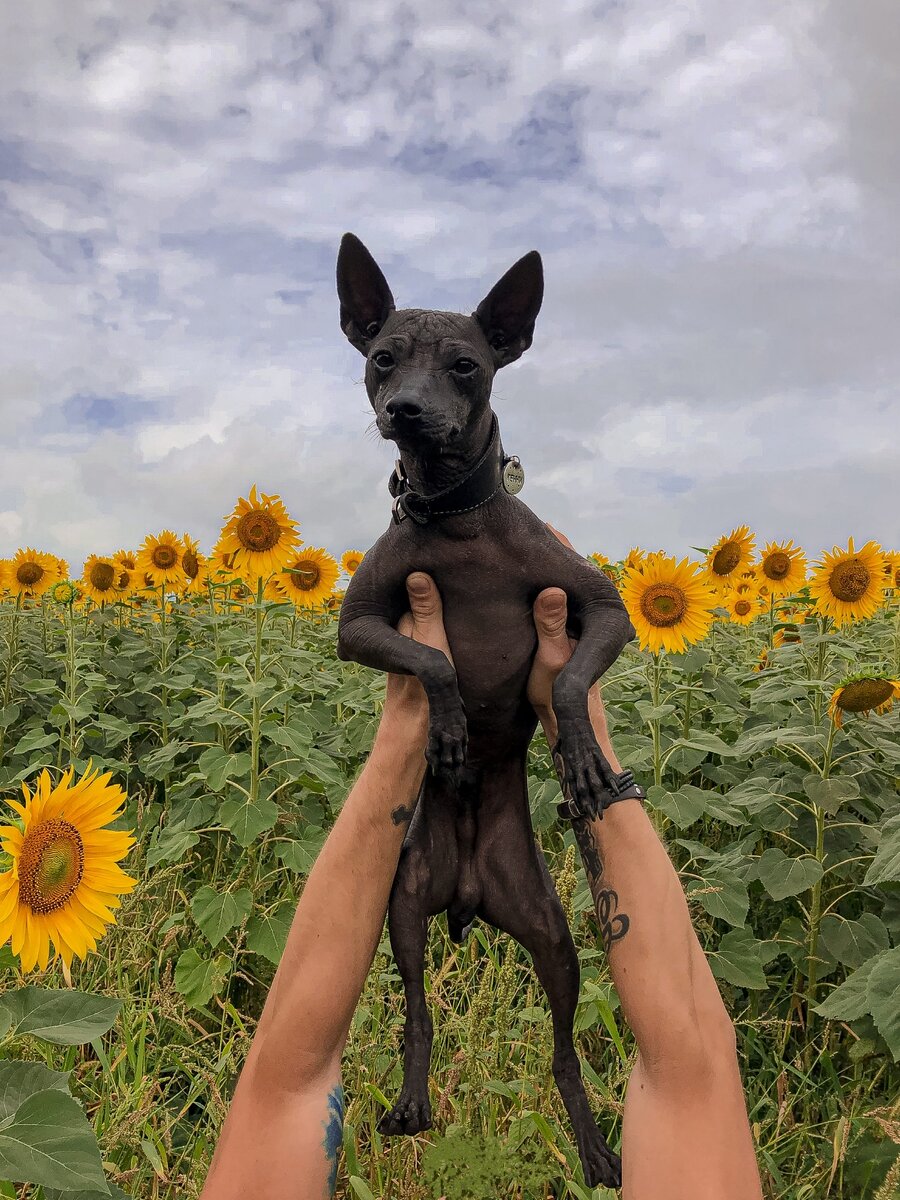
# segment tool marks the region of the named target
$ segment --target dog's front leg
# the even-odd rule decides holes
[[[337,648],[338,658],[355,661],[382,671],[415,675],[422,684],[429,702],[429,731],[426,758],[433,772],[452,778],[457,778],[466,760],[467,734],[465,711],[460,695],[455,668],[444,653],[397,632],[383,617],[376,615],[363,615],[341,623]]]
[[[591,687],[616,659],[635,632],[623,605],[603,599],[588,600],[577,612],[581,626],[580,638],[570,660],[558,675],[553,688],[553,708],[558,728],[557,765],[564,788],[582,811],[602,815],[603,797],[616,787],[615,772],[601,750],[593,730],[588,707],[588,695]]]

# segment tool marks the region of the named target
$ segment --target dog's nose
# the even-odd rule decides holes
[[[385,406],[385,411],[392,417],[400,417],[407,420],[414,420],[422,414],[422,406],[415,400],[398,395],[389,400]]]

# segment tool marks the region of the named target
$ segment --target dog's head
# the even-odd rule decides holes
[[[336,268],[341,326],[350,342],[367,358],[365,383],[380,435],[406,450],[450,446],[487,410],[495,371],[518,358],[530,345],[543,294],[543,275],[540,255],[534,250],[512,265],[471,315],[419,309],[396,310],[392,293],[379,266],[359,238],[347,232],[342,239]]]

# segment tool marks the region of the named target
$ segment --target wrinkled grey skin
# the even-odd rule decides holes
[[[415,1133],[432,1126],[427,1079],[433,1030],[424,995],[423,967],[429,917],[447,910],[451,936],[461,941],[476,916],[511,934],[530,952],[551,1006],[555,1044],[552,1070],[572,1123],[588,1186],[620,1186],[620,1163],[591,1116],[571,1033],[580,980],[576,951],[551,877],[533,836],[526,787],[526,752],[537,722],[525,693],[536,644],[531,606],[540,591],[553,585],[565,589],[577,649],[554,685],[553,702],[559,725],[559,753],[568,792],[586,809],[600,810],[611,771],[591,730],[586,695],[635,633],[614,586],[602,573],[561,544],[523,502],[503,491],[477,510],[420,526],[408,519],[388,527],[351,580],[340,614],[338,655],[384,671],[416,674],[429,700],[428,774],[402,850],[389,908],[390,939],[405,988],[404,1082],[399,1100],[379,1126],[385,1134]],[[543,293],[541,259],[532,251],[510,269],[471,316],[417,309],[397,310],[382,272],[360,241],[348,233],[342,241],[337,270],[342,329],[366,360],[365,384],[381,436],[395,442],[413,488],[425,494],[437,492],[462,477],[488,446],[492,419],[490,396],[494,373],[529,348]],[[408,606],[405,579],[414,569],[430,573],[439,588],[454,666],[443,653],[397,633],[395,626]]]

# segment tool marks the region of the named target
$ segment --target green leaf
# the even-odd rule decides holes
[[[163,862],[176,862],[182,859],[188,850],[192,849],[200,840],[199,834],[185,828],[181,822],[173,822],[161,830],[157,830],[152,837],[146,860],[148,867],[152,868]]]
[[[251,756],[244,752],[231,755],[219,746],[213,746],[204,751],[198,761],[198,768],[214,791],[221,791],[227,779],[237,776],[241,777],[249,774],[251,767]]]
[[[12,751],[16,755],[26,755],[56,744],[60,740],[57,733],[46,734],[44,728],[40,726],[22,736]]]
[[[827,996],[825,1000],[815,1006],[815,1011],[825,1018],[837,1020],[851,1021],[863,1016],[870,1012],[867,992],[869,978],[877,962],[884,955],[876,955],[863,964]]]
[[[710,955],[710,964],[713,974],[736,986],[753,989],[766,989],[767,982],[763,966],[763,951],[768,949],[764,943],[758,942],[749,928],[731,930],[722,937],[716,951]]]
[[[300,874],[308,874],[324,843],[327,831],[317,826],[306,827],[307,838],[302,839],[280,842],[275,849],[275,853],[288,869]]]
[[[241,847],[247,847],[263,832],[273,827],[278,819],[279,811],[278,804],[270,799],[261,798],[254,803],[242,795],[238,797],[225,800],[221,803],[219,811],[219,821],[230,830]]]
[[[338,764],[323,752],[315,748],[310,748],[304,752],[304,764],[306,772],[326,784],[332,784],[340,787],[344,785],[344,776]]]
[[[690,737],[678,739],[675,745],[706,751],[728,757],[736,755],[736,749],[711,732],[696,731],[691,733]]]
[[[96,1138],[81,1108],[72,1097],[56,1089],[49,1089],[30,1096],[13,1114],[0,1122],[0,1178],[13,1182],[29,1182],[68,1191],[93,1188],[103,1194],[108,1194]]]
[[[93,1041],[107,1032],[114,1023],[122,1004],[122,1000],[73,990],[54,990],[33,986],[27,986],[3,994],[0,998],[0,1013],[6,1013],[13,1031],[18,1034],[30,1034],[59,1045],[78,1045]]]
[[[734,871],[721,866],[717,866],[701,876],[699,888],[692,887],[692,898],[696,899],[711,916],[727,921],[731,925],[739,928],[744,926],[749,909],[749,898],[747,886],[741,877]],[[704,890],[710,888],[717,889],[713,891]]]
[[[662,810],[678,828],[686,828],[695,822],[705,811],[705,803],[702,796],[694,793],[700,793],[700,789],[693,789],[693,793],[687,793],[683,789],[673,793],[658,785],[653,785],[648,788],[648,799],[653,806]]]
[[[869,975],[867,988],[868,1010],[871,1014],[879,1031],[887,1043],[895,1062],[900,1061],[900,947],[879,954]]]
[[[875,914],[863,913],[858,920],[848,920],[835,914],[828,914],[823,918],[820,928],[820,937],[825,946],[838,962],[851,968],[856,968],[874,955],[889,948],[890,942],[887,928]]]
[[[833,815],[838,812],[842,804],[859,796],[860,792],[859,785],[855,778],[847,776],[834,777],[825,779],[812,773],[805,776],[803,783],[806,794],[812,802],[822,808],[826,813]]]
[[[268,913],[257,913],[252,916],[247,927],[247,945],[248,949],[265,957],[276,965],[280,962],[292,921],[295,905],[288,901],[280,904]]]
[[[900,880],[900,814],[888,819],[883,826],[876,856],[864,879],[865,886]]]
[[[180,955],[175,967],[175,987],[192,1007],[203,1007],[221,987],[231,966],[231,959],[223,953],[212,959],[203,959],[192,946]]]
[[[15,1113],[21,1104],[33,1094],[55,1088],[68,1094],[68,1073],[55,1071],[38,1062],[11,1060],[0,1062],[0,1122]]]
[[[814,885],[823,875],[823,867],[813,856],[790,857],[777,847],[769,847],[760,858],[757,869],[758,877],[771,897],[777,901],[800,893]]]
[[[132,1198],[115,1184],[106,1180],[108,1191],[104,1192],[94,1189],[88,1190],[68,1191],[64,1192],[53,1188],[44,1188],[44,1200],[132,1200]]]
[[[233,891],[217,891],[212,887],[204,886],[194,893],[191,902],[191,910],[195,920],[207,938],[214,947],[251,912],[253,901],[252,891],[247,887]]]

